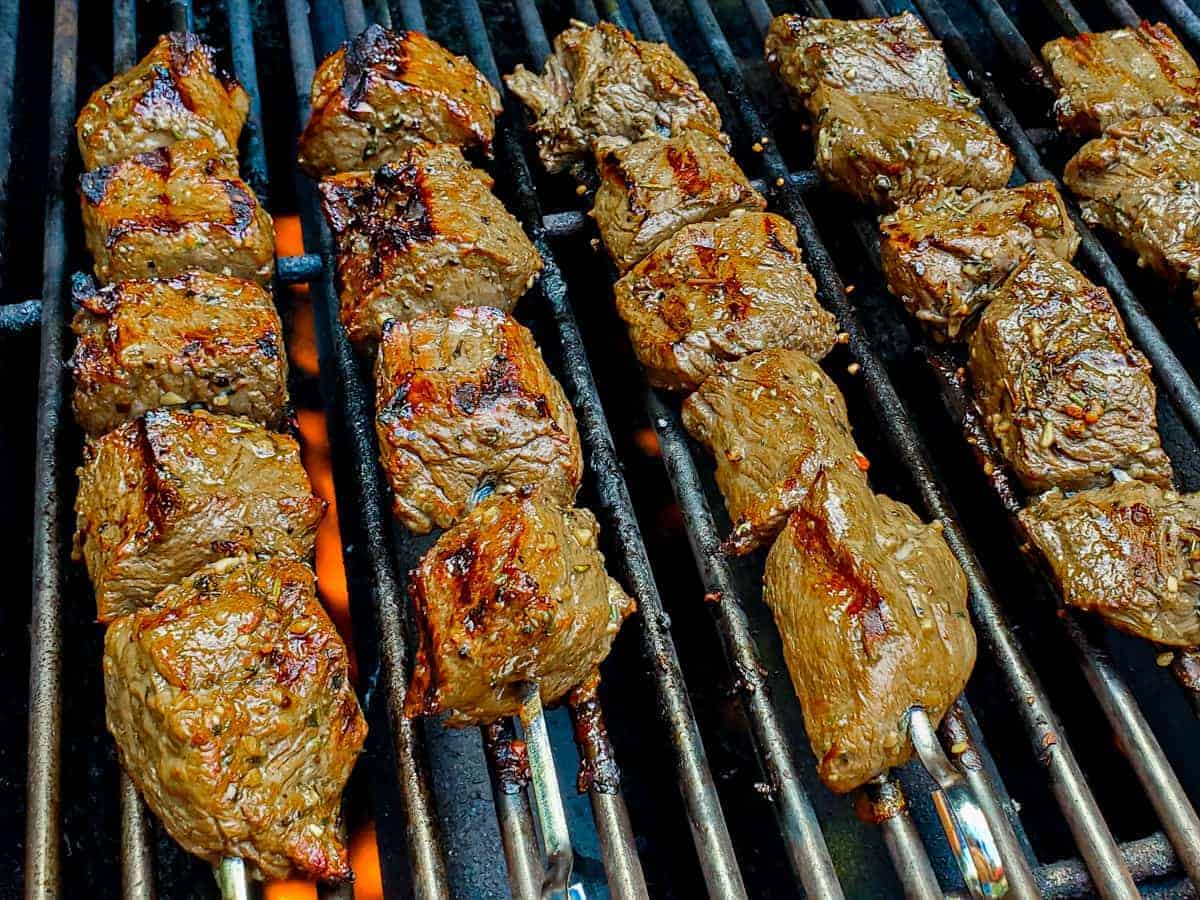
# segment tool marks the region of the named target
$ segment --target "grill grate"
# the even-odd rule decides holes
[[[859,317],[804,200],[817,181],[810,171],[791,172],[773,139],[756,160],[775,206],[796,224],[822,299],[850,335],[849,353],[862,366],[859,381],[897,459],[909,472],[927,513],[946,522],[945,536],[967,572],[975,624],[1013,699],[1032,751],[1045,763],[1050,786],[1083,857],[1043,866],[1034,856],[1004,786],[993,774],[977,723],[964,698],[941,728],[947,745],[969,745],[959,758],[1004,851],[1015,896],[1136,895],[1134,884],[1183,871],[1200,879],[1200,823],[1136,702],[1108,659],[1071,617],[1064,623],[1093,691],[1167,831],[1117,846],[1046,696],[1006,618],[927,451]],[[578,415],[603,524],[618,548],[614,560],[642,608],[636,627],[654,678],[662,725],[671,737],[682,795],[710,894],[728,898],[746,894],[648,556],[552,242],[584,230],[586,221],[576,209],[543,216],[513,99],[499,126],[497,177],[507,177],[517,212],[547,263],[542,279],[527,303],[562,345],[561,377]],[[64,535],[61,529],[64,288],[68,164],[75,104],[79,0],[56,0],[42,296],[51,300],[0,306],[0,333],[27,328],[35,311],[42,317],[34,530],[34,579],[26,877],[28,896],[49,898],[60,893],[58,808],[61,730],[61,611]],[[381,658],[380,686],[386,697],[405,820],[395,830],[405,836],[409,879],[417,896],[446,896],[449,884],[420,725],[401,716],[408,651],[399,577],[422,549],[393,530],[377,461],[368,382],[337,322],[329,240],[308,183],[299,184],[306,245],[320,252],[279,260],[281,283],[309,282],[315,301],[323,401],[342,416],[353,485],[339,484],[361,526]],[[643,400],[656,433],[714,617],[771,791],[772,803],[793,873],[809,896],[838,897],[842,888],[764,677],[735,572],[718,551],[719,531],[706,495],[705,476],[682,429],[673,400],[647,388]],[[1188,430],[1200,438],[1200,391],[1101,243],[1080,223],[1082,260],[1112,293]],[[1031,180],[1051,177],[1038,150],[1048,138],[1024,130],[938,0],[913,0]],[[528,801],[496,762],[514,733],[506,723],[488,736],[495,799],[514,896],[537,897],[542,866]],[[880,824],[899,879],[910,897],[942,896],[921,832],[896,803],[900,784],[890,781],[870,788]],[[235,72],[253,97],[242,173],[262,197],[270,187],[249,0],[223,0]],[[611,892],[621,898],[647,895],[623,799],[615,783],[592,788],[591,802]],[[708,0],[685,0],[687,16],[720,80],[704,88],[727,95],[746,134],[771,135]],[[127,896],[154,897],[154,875],[144,809],[127,779],[121,781],[122,869]],[[318,52],[306,0],[286,0],[286,17],[300,122],[307,117],[308,91]],[[312,19],[355,33],[372,20],[389,25],[394,11],[384,2],[313,0]],[[499,74],[479,0],[456,0],[469,55],[494,83]],[[996,0],[973,1],[1013,64],[1033,70],[1034,53]],[[654,41],[670,37],[650,0],[605,0],[604,15]],[[113,6],[114,64],[120,70],[136,56],[135,1],[117,0]],[[551,48],[534,0],[514,0],[530,55],[538,65]],[[0,71],[0,152],[0,224],[4,221],[12,79]],[[574,714],[602,726],[583,730],[582,754],[590,759],[611,757],[597,705]],[[17,33],[17,0],[0,0],[0,67],[12,59]],[[1200,20],[1184,0],[1160,0],[1163,8],[1196,49]],[[1066,32],[1088,27],[1068,0],[1043,0]],[[425,29],[419,0],[392,2],[397,24]],[[947,407],[966,423],[971,409],[953,379],[942,379]],[[861,0],[862,14],[884,15],[908,8],[900,0]],[[772,16],[764,0],[744,0],[751,21],[760,32]],[[167,0],[177,28],[191,28],[189,0]],[[1125,0],[1107,0],[1119,22],[1139,18]],[[593,23],[599,18],[591,0],[576,0],[575,15]]]

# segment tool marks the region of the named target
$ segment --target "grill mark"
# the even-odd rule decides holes
[[[687,194],[694,196],[700,193],[707,187],[707,183],[702,174],[698,159],[694,151],[689,147],[679,148],[672,144],[668,144],[666,148],[666,155],[667,161],[673,172],[676,181]]]
[[[255,199],[240,183],[230,180],[222,180],[221,184],[225,191],[230,203],[231,221],[232,230],[240,237],[246,234],[253,219],[257,203]]]

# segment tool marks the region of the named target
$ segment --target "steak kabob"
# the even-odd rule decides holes
[[[300,141],[300,164],[320,181],[323,210],[335,239],[340,317],[356,347],[375,358],[376,422],[382,464],[393,492],[395,517],[414,535],[443,531],[408,578],[419,645],[405,712],[411,716],[442,714],[450,726],[484,725],[519,714],[526,731],[532,779],[550,864],[546,886],[566,890],[571,855],[542,712],[543,706],[596,689],[598,669],[634,602],[606,572],[595,516],[573,504],[584,473],[580,441],[572,409],[527,329],[508,313],[541,273],[542,260],[519,224],[492,192],[493,180],[466,160],[462,149],[489,152],[500,101],[495,89],[471,63],[415,32],[394,33],[373,25],[323,62],[313,81],[313,112]]]
[[[578,23],[558,36],[540,77],[519,66],[507,83],[538,116],[532,126],[543,162],[553,172],[594,155],[600,178],[591,214],[619,276],[615,289],[617,307],[652,385],[689,393],[681,409],[685,427],[716,457],[716,478],[734,524],[725,549],[739,555],[769,545],[763,596],[774,615],[822,780],[834,792],[845,793],[882,776],[914,755],[907,729],[917,716],[936,724],[963,689],[975,660],[975,636],[966,611],[966,579],[935,524],[925,524],[906,506],[871,490],[867,462],[854,443],[843,397],[818,363],[838,341],[834,317],[819,305],[791,223],[770,212],[730,154],[718,111],[681,60],[665,45],[645,42],[606,22],[591,28]],[[998,856],[985,850],[983,879],[1004,883]]]
[[[1068,604],[1098,613],[1121,630],[1173,647],[1192,646],[1200,635],[1199,587],[1192,574],[1199,497],[1181,497],[1171,490],[1172,469],[1157,432],[1156,393],[1147,360],[1132,345],[1110,295],[1069,264],[1080,242],[1060,195],[1051,183],[1034,183],[980,190],[943,169],[935,184],[881,219],[880,261],[889,287],[936,342],[968,342],[967,366],[982,420],[1003,461],[1034,499],[1018,516],[1025,535],[1044,557]],[[797,97],[809,96],[822,80],[849,90],[845,67],[888,72],[890,91],[918,93],[948,76],[940,47],[914,18],[843,23],[780,17],[771,27],[768,47],[780,76]],[[906,70],[885,61],[918,59],[924,63]],[[826,52],[827,43],[843,52]]]
[[[218,74],[211,50],[189,33],[163,36],[146,58],[93,94],[77,119],[78,141],[86,172],[80,179],[83,220],[96,275],[75,277],[74,413],[88,437],[79,478],[75,545],[95,588],[98,621],[106,624],[104,667],[107,721],[123,768],[171,836],[186,850],[218,866],[227,893],[232,879],[302,877],[341,882],[352,877],[340,816],[341,793],[367,732],[349,676],[347,650],[318,599],[310,559],[325,503],[314,496],[294,438],[277,430],[290,422],[283,327],[268,290],[275,261],[271,218],[238,175],[236,148],[249,103],[243,88]]]
[[[1053,40],[1042,47],[1042,56],[1059,96],[1053,107],[1061,130],[1089,140],[1067,164],[1063,181],[1080,200],[1084,220],[1116,235],[1137,257],[1138,266],[1146,266],[1172,284],[1191,283],[1196,301],[1200,303],[1200,70],[1168,25],[1143,22],[1136,27]]]

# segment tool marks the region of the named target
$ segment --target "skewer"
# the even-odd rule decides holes
[[[932,799],[951,849],[968,890],[974,898],[999,898],[1008,893],[1008,885],[1004,864],[986,818],[963,777],[945,755],[925,709],[918,706],[908,711],[908,727],[909,737],[924,768],[940,787],[932,793]]]
[[[569,884],[573,862],[573,854],[563,801],[559,788],[556,769],[538,686],[535,682],[524,682],[520,688],[520,716],[528,754],[530,775],[547,864],[542,890],[542,900],[570,896]]]
[[[221,894],[222,900],[251,900],[252,895],[248,875],[243,861],[239,858],[224,858],[219,865],[214,867],[214,875],[217,881]]]

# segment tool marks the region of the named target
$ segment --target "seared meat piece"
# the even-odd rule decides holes
[[[276,878],[296,876],[340,881],[352,876],[340,818],[340,796],[368,731],[349,678],[346,648],[316,596],[313,572],[306,564],[292,559],[241,557],[217,560],[159,594],[155,606],[116,620],[105,635],[104,671],[108,728],[115,738],[121,763],[170,835],[188,851],[216,865],[222,857],[240,857],[254,876]]]
[[[87,443],[76,502],[75,554],[85,561],[96,595],[99,620],[105,623],[149,604],[158,592],[214,560],[242,552],[279,554],[305,558],[310,554],[326,503],[313,496],[311,483],[300,462],[298,444],[293,438],[269,431],[246,419],[214,415],[202,410],[157,410]]]
[[[766,36],[765,47],[767,59],[773,70],[800,105],[806,105],[819,84],[853,93],[886,92],[948,104],[952,102],[953,88],[941,46],[913,13],[906,12],[896,17],[852,20],[810,18],[792,14],[779,15],[772,22]]]
[[[836,793],[850,791],[913,755],[906,731],[906,715],[911,707],[921,705],[936,724],[965,686],[975,661],[976,641],[968,616],[966,578],[942,537],[939,523],[925,525],[906,505],[872,493],[862,478],[826,471],[819,478],[770,551],[764,575],[764,599],[772,609],[822,781]]]
[[[737,211],[727,218],[687,226],[662,243],[615,284],[616,307],[628,327],[633,347],[654,386],[691,391],[724,363],[767,348],[794,348],[820,360],[836,342],[836,319],[816,302],[814,281],[804,265],[794,228],[788,221],[774,214]]]
[[[857,94],[821,87],[811,96],[815,112],[815,158],[817,170],[836,188],[885,209],[919,198],[936,185],[971,187],[982,190],[1004,187],[1014,167],[1011,152],[982,119],[969,110],[932,101],[883,93]]]
[[[814,361],[798,350],[774,349],[756,353],[722,367],[685,400],[682,409],[683,423],[692,436],[710,450],[716,458],[716,479],[734,527],[727,544],[734,553],[746,553],[771,540],[784,525],[789,514],[800,506],[821,471],[848,469],[861,479],[867,463],[854,444],[843,397],[836,386]]]
[[[574,416],[560,385],[549,372],[528,329],[498,310],[486,308],[456,309],[448,316],[430,314],[405,323],[391,320],[384,325],[376,367],[376,424],[383,464],[393,490],[395,516],[416,534],[452,525],[482,490],[504,493],[539,484],[546,498],[570,507],[582,478],[583,464]]]
[[[105,283],[130,279],[173,276],[193,267],[269,284],[274,270],[273,222],[248,185],[239,178],[236,161],[220,154],[211,140],[185,140],[87,173],[79,177],[87,247],[94,257],[96,275]]]
[[[1084,491],[1066,498],[1058,489],[1042,495],[1019,514],[1031,540],[1049,564],[1067,604],[1097,613],[1122,631],[1167,645],[1188,647],[1200,644],[1200,494],[1182,495],[1137,481],[1122,481],[1103,488]]]
[[[601,148],[597,154],[601,183],[595,194],[593,215],[608,252],[621,272],[628,270],[663,241],[688,224],[722,218],[736,209],[764,210],[767,202],[751,185],[742,171],[720,142],[698,131],[667,139],[654,136],[622,148]]]
[[[79,308],[72,325],[78,340],[70,362],[75,382],[74,409],[77,422],[94,437],[156,407],[195,404],[246,417],[271,427],[281,422],[287,409],[287,363],[280,320],[270,295],[253,282],[193,270],[172,278],[121,282],[98,289],[88,276],[76,276],[73,296]]]
[[[1061,38],[1048,42],[1040,51],[1059,94],[1054,109],[1061,128],[1085,136],[1096,136],[1109,127],[1131,119],[1200,110],[1200,71],[1168,25],[1143,22],[1137,27]]]
[[[908,310],[937,338],[956,339],[991,299],[996,289],[1014,268],[1036,247],[1070,261],[1080,241],[1057,188],[1049,181],[983,192],[971,188],[934,190],[881,219],[881,256],[889,290],[903,301]]]
[[[249,97],[243,87],[215,68],[212,49],[191,33],[171,33],[160,37],[154,48],[139,63],[94,92],[76,120],[77,136],[85,170],[111,165],[131,156],[164,147],[180,140],[207,138],[223,154],[236,159],[239,135],[248,115]]]
[[[499,94],[467,58],[454,55],[421,32],[407,31],[395,33],[373,24],[328,57],[319,67],[313,80],[311,113],[299,143],[299,164],[314,177],[340,172],[374,170],[385,164],[401,162],[410,148],[421,143],[446,143],[464,146],[479,145],[489,155],[495,131],[495,118],[502,110]]]
[[[543,703],[550,704],[590,677],[606,656],[624,618],[634,611],[635,603],[606,572],[604,558],[597,548],[599,527],[590,511],[563,507],[538,492],[529,490],[488,498],[442,535],[410,576],[409,593],[418,622],[419,646],[405,713],[411,716],[447,712],[449,725],[484,724],[518,712],[520,682],[537,681]]]
[[[981,410],[1002,454],[1028,489],[1036,492],[1053,487],[1074,490],[1106,484],[1119,468],[1133,477],[1162,484],[1171,482],[1171,465],[1159,442],[1155,408],[1156,394],[1147,360],[1130,342],[1110,296],[1061,259],[1035,250],[999,288],[970,340],[969,366]]]
[[[519,65],[505,80],[508,87],[537,117],[532,127],[543,163],[550,172],[559,172],[589,155],[599,141],[618,146],[657,136],[679,135],[687,131],[699,131],[726,143],[718,110],[699,85],[692,73],[667,44],[638,41],[628,32],[604,21],[592,27],[576,21],[554,40],[554,53],[547,59],[541,77]]]
[[[1200,116],[1141,118],[1109,128],[1103,136],[1087,143],[1065,167],[1064,182],[1082,200],[1083,219],[1117,234],[1143,263],[1174,283],[1184,277],[1194,284],[1196,300],[1200,302]]]
[[[447,145],[413,147],[402,165],[386,166],[374,173],[359,172],[333,176],[321,182],[323,209],[337,242],[337,274],[341,304],[341,318],[352,340],[367,347],[377,343],[383,322],[391,317],[405,321],[426,312],[447,313],[460,306],[493,306],[508,312],[535,280],[542,267],[540,256],[515,219],[492,193],[492,177],[469,165],[457,148]]]

